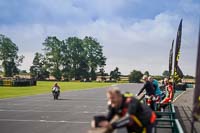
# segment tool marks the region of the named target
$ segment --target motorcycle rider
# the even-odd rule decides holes
[[[109,103],[110,103],[108,107],[109,111],[107,116],[103,119],[102,119],[102,115],[101,117],[98,117],[103,120],[102,121],[94,123],[95,127],[102,127],[106,128],[110,130],[110,132],[114,130],[115,129],[125,127],[127,128],[128,133],[136,132],[137,133],[143,133],[143,132],[147,133],[151,133],[152,131],[153,126],[155,122],[156,116],[154,112],[146,105],[142,104],[140,101],[133,97],[126,97],[123,95],[121,93],[118,89],[111,88],[111,89],[107,91],[107,96]],[[116,121],[112,122],[115,116],[117,116],[120,118]]]
[[[52,93],[55,94],[53,93],[57,92],[59,97],[60,93],[60,85],[59,87],[58,83],[55,83],[53,87],[52,88]]]
[[[153,85],[148,79],[147,75],[145,75],[144,74],[143,79],[145,82],[143,87],[142,87],[137,95],[138,97],[145,89],[146,91],[146,95],[150,97],[155,96],[155,89]],[[156,102],[152,101],[150,106],[152,110],[155,110],[155,103]]]

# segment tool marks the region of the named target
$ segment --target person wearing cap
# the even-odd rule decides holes
[[[107,128],[107,132],[111,132],[115,129],[126,127],[128,132],[129,133],[135,132],[140,133],[144,133],[142,132],[148,133],[152,133],[152,129],[154,125],[156,119],[156,115],[155,114],[148,106],[143,104],[137,99],[133,97],[124,97],[124,96],[119,90],[110,88],[112,89],[107,91],[107,98],[109,102],[108,111],[109,109],[107,116],[105,117],[101,116],[97,117],[94,117],[94,120],[97,122],[93,121],[93,127]],[[117,115],[119,119],[114,121],[113,120]]]

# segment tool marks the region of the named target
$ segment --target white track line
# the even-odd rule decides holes
[[[174,104],[176,100],[183,95],[186,91],[183,91],[181,94],[176,97],[173,101]]]
[[[5,122],[34,122],[49,123],[63,123],[78,124],[87,124],[91,122],[85,121],[67,121],[63,120],[61,121],[57,121],[43,120],[24,120],[10,119],[0,119],[0,121]]]
[[[0,112],[29,112],[44,113],[69,113],[84,114],[104,114],[108,112],[96,112],[82,111],[78,112],[66,111],[50,111],[36,110],[14,110],[0,109]]]

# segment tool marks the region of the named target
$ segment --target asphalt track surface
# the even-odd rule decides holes
[[[106,92],[107,88],[99,88],[97,89],[93,89],[77,91],[73,91],[61,92],[60,100],[53,100],[51,93],[17,98],[7,99],[0,99],[0,133],[86,133],[90,127],[90,122],[94,115],[106,114],[107,109]],[[128,91],[136,94],[142,86],[144,84],[122,84],[117,86],[124,92]]]

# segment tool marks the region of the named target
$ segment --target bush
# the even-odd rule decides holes
[[[129,78],[129,82],[132,83],[141,83],[141,81],[140,81],[143,75],[141,71],[134,70],[130,73]]]
[[[157,81],[162,80],[165,78],[162,76],[156,75],[158,76],[153,76],[152,75],[153,79],[159,80]]]

